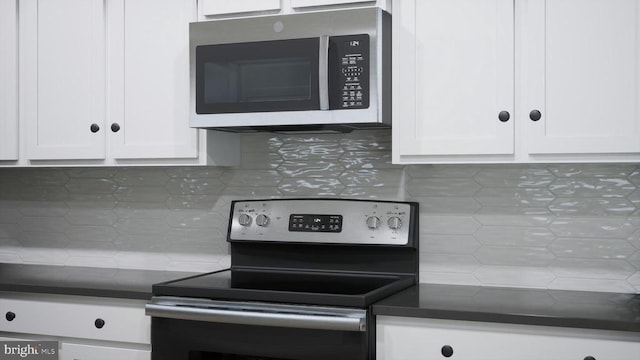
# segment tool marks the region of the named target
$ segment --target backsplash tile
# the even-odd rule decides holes
[[[225,240],[230,202],[234,199],[293,197],[334,197],[420,201],[420,278],[422,282],[456,284],[627,292],[640,293],[640,164],[458,165],[417,165],[403,166],[391,164],[391,138],[389,130],[370,130],[339,134],[294,134],[256,133],[243,135],[242,158],[240,167],[0,168],[0,262],[191,271],[209,271],[229,266],[229,247]]]

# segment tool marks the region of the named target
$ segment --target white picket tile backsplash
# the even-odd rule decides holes
[[[387,129],[339,134],[286,134],[258,133],[244,135],[241,166],[234,168],[225,167],[13,168],[0,168],[0,258],[1,262],[191,271],[209,271],[229,266],[229,247],[225,240],[230,202],[234,199],[293,197],[335,197],[418,201],[421,208],[420,281],[433,283],[630,292],[640,292],[640,164],[458,165],[420,165],[402,166],[391,164],[391,138]]]

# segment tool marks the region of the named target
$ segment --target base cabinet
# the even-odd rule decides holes
[[[551,359],[574,360],[640,360],[640,333],[631,333],[534,326],[431,319],[377,316],[377,324],[376,343],[377,359],[382,360],[448,359],[463,360],[530,360]]]
[[[143,360],[151,360],[151,354],[150,350],[142,350],[122,348],[101,346],[76,344],[63,342],[60,346],[59,360]]]
[[[76,296],[60,296],[40,294],[0,293],[0,341],[22,341],[26,340],[59,341],[59,360],[151,360],[150,332],[150,318],[144,314],[144,301],[136,300],[100,298]]]

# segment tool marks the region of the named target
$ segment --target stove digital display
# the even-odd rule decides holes
[[[342,215],[327,215],[305,214],[291,214],[289,220],[289,231],[294,232],[326,232],[339,233],[342,229]]]

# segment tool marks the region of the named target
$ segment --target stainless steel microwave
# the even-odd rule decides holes
[[[190,123],[191,127],[233,131],[278,130],[330,130],[347,131],[358,128],[387,127],[391,126],[391,20],[389,14],[378,8],[372,7],[282,15],[250,17],[190,23]]]

